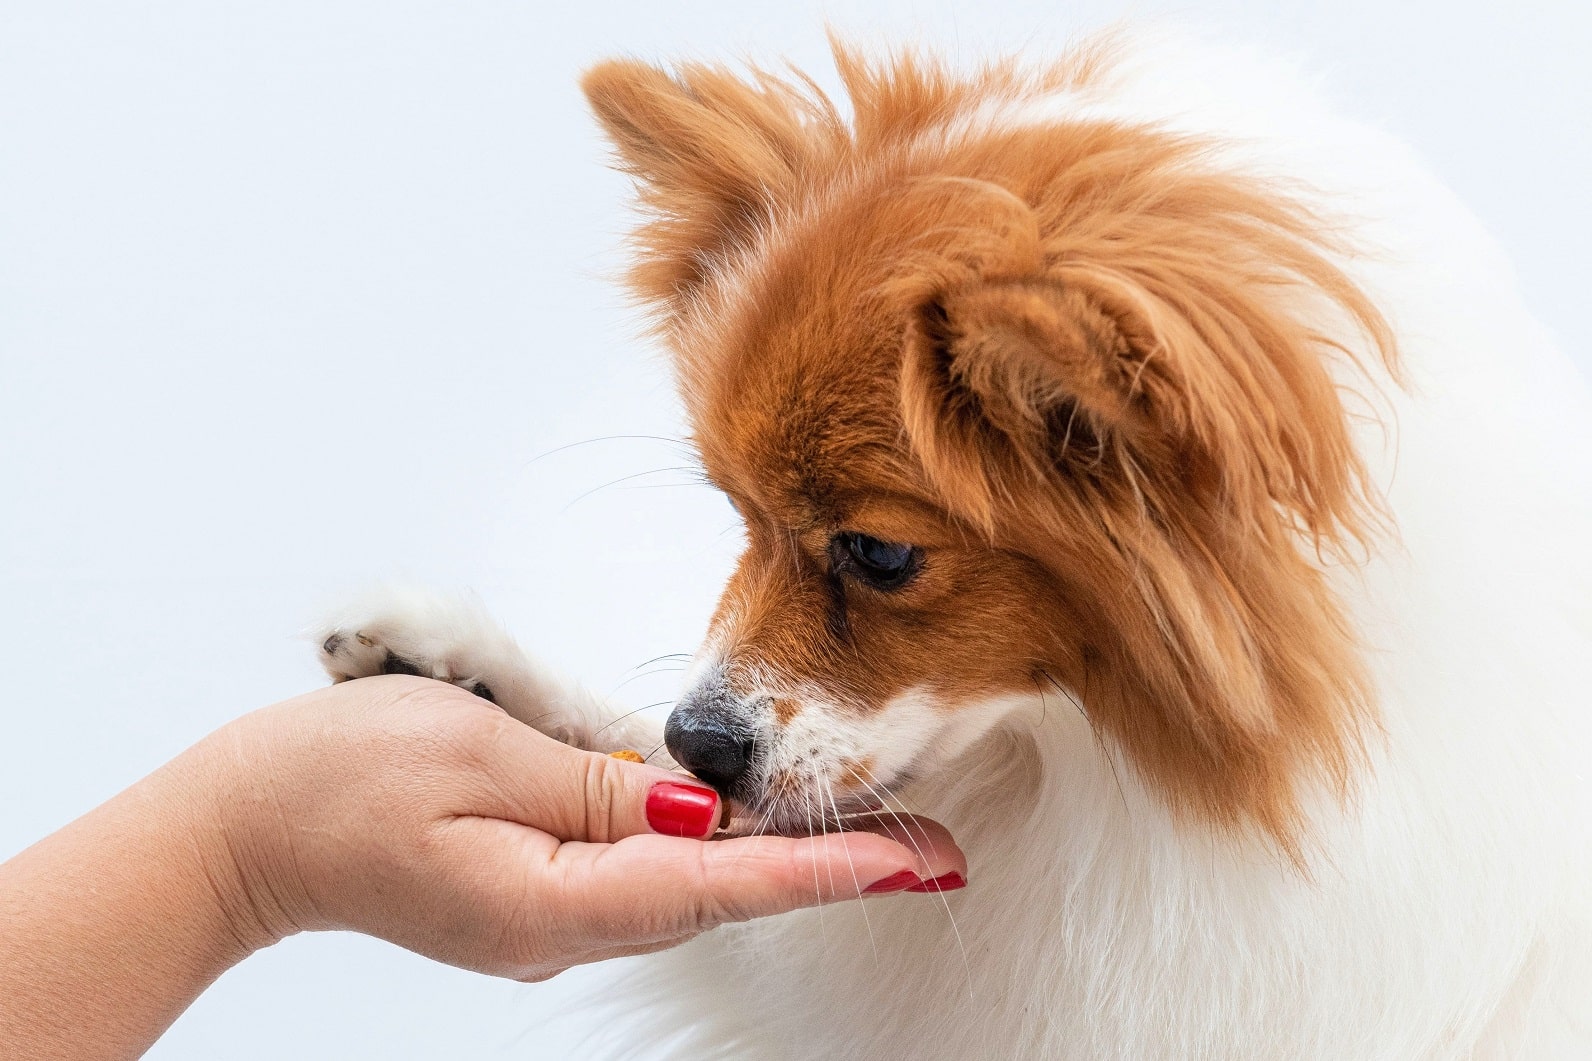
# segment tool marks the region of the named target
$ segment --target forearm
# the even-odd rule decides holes
[[[224,971],[270,939],[239,927],[238,892],[226,876],[225,844],[191,752],[0,866],[0,1055],[12,1058],[130,1059],[143,1053],[201,992]]]

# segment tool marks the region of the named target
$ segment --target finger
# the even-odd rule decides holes
[[[495,714],[480,719],[486,732],[471,750],[472,766],[485,783],[487,803],[460,810],[473,814],[494,814],[547,832],[563,840],[608,843],[630,836],[657,833],[675,837],[704,838],[716,832],[722,817],[721,799],[713,789],[689,777],[657,768],[571,748],[507,717]]]
[[[866,829],[798,839],[775,836],[748,837],[703,844],[656,836],[637,836],[609,846],[563,844],[554,857],[568,901],[582,908],[587,922],[605,924],[615,940],[671,937],[701,931],[715,926],[861,896],[882,885],[895,892],[917,882],[953,872],[965,873],[966,859],[943,828],[925,819],[914,819],[912,845],[892,836],[893,823],[869,822]]]
[[[843,820],[846,832],[868,832],[889,838],[913,851],[920,861],[916,871],[926,880],[943,879],[954,874],[965,881],[967,873],[967,860],[947,828],[933,819],[904,813],[854,815]]]

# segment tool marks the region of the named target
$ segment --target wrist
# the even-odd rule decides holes
[[[233,963],[300,931],[306,922],[302,905],[282,883],[289,878],[280,868],[292,860],[268,779],[256,777],[250,767],[246,735],[237,730],[248,725],[245,719],[217,732],[169,764],[170,782],[186,810],[181,826],[191,838],[192,870],[204,884],[211,904],[234,953]]]

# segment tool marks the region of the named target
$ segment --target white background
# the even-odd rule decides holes
[[[93,806],[232,716],[321,683],[309,645],[292,638],[325,601],[384,576],[475,587],[537,653],[629,706],[668,699],[676,675],[631,671],[642,660],[692,648],[738,542],[729,506],[688,479],[678,446],[633,436],[683,434],[665,373],[614,285],[626,199],[574,86],[579,69],[603,55],[794,58],[830,84],[820,28],[826,19],[869,38],[925,40],[967,55],[1021,47],[1042,54],[1080,27],[1162,11],[1304,56],[1346,108],[1409,139],[1479,212],[1516,260],[1528,298],[1586,371],[1592,364],[1586,293],[1592,286],[1592,18],[1582,4],[1352,3],[697,3],[461,4],[327,0],[127,4],[15,0],[0,6],[0,652],[0,859]],[[528,988],[455,972],[367,939],[324,935],[294,939],[245,963],[198,1002],[151,1055],[161,1059],[573,1057],[581,1019],[561,1015],[574,995],[605,990],[607,969]]]

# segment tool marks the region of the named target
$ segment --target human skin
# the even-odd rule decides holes
[[[300,931],[358,930],[461,968],[526,981],[542,981],[573,965],[668,948],[721,924],[859,896],[876,883],[892,894],[919,880],[966,872],[965,859],[942,827],[922,819],[859,821],[857,830],[818,838],[754,837],[718,841],[654,832],[647,819],[681,776],[560,745],[454,686],[415,677],[385,676],[336,685],[250,714],[217,731],[149,776],[0,867],[0,1043],[6,1056],[85,1059],[136,1058],[217,976],[252,953]],[[686,792],[685,819],[711,835],[719,817],[716,796]]]

